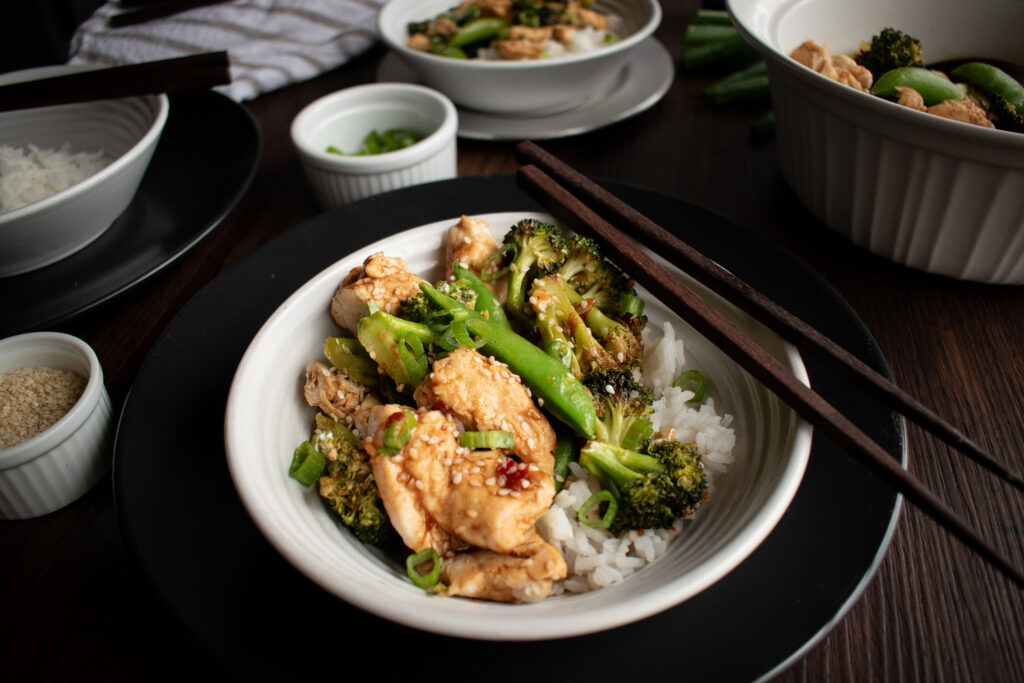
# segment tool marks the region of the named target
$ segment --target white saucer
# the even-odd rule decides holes
[[[505,116],[459,108],[459,137],[483,140],[538,140],[566,137],[591,131],[622,120],[646,110],[659,101],[669,89],[674,77],[674,61],[665,48],[655,38],[649,38],[637,46],[634,53],[608,91],[597,93],[588,101],[570,110],[539,117]],[[393,52],[386,55],[378,70],[377,81],[396,82],[416,82],[415,73]]]

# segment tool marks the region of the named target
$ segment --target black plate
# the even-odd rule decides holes
[[[414,680],[447,665],[447,657],[494,680],[550,679],[588,681],[616,679],[751,680],[778,670],[825,634],[860,594],[885,550],[899,507],[899,498],[826,438],[816,435],[806,476],[788,512],[763,544],[734,571],[695,598],[641,622],[594,635],[546,642],[516,643],[461,641],[421,632],[360,612],[312,583],[273,549],[245,512],[229,476],[223,446],[222,420],[233,374],[252,337],[283,300],[322,269],[359,247],[404,229],[469,213],[540,210],[506,175],[449,180],[373,197],[309,220],[259,249],[206,286],[170,325],[141,368],[123,411],[115,449],[114,486],[123,534],[162,599],[230,673],[249,680],[330,680],[348,670],[355,652],[397,680]],[[872,366],[888,374],[888,368],[868,330],[835,291],[795,258],[746,230],[700,208],[666,196],[629,186],[609,185],[613,191],[663,225],[677,227],[684,238],[822,330]],[[905,442],[899,416],[859,396],[823,366],[807,362],[812,385],[902,462]],[[322,638],[323,649],[296,657],[309,638]]]
[[[0,278],[0,336],[49,327],[102,303],[134,286],[176,259],[213,230],[240,200],[254,175],[262,146],[259,129],[248,111],[227,97],[213,91],[171,93],[168,121],[133,202],[100,238],[72,256],[41,269],[13,277]]]

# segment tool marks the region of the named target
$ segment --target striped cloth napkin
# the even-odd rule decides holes
[[[210,51],[226,50],[229,54],[232,83],[215,88],[236,101],[245,101],[293,83],[303,81],[335,68],[369,48],[376,40],[376,15],[384,0],[234,0],[190,9],[173,15],[137,24],[113,28],[108,23],[108,18],[122,11],[116,2],[107,2],[79,26],[72,38],[69,50],[69,63],[113,66],[169,58]]]

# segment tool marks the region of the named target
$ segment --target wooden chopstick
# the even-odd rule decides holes
[[[1024,588],[1024,572],[1005,558],[967,523],[907,471],[881,447],[813,390],[801,382],[783,365],[623,234],[593,211],[579,199],[536,166],[530,164],[519,168],[517,178],[519,185],[559,220],[577,232],[597,239],[620,268],[669,307],[701,334],[789,405],[802,417],[854,455],[884,481],[945,527],[972,549]]]
[[[0,112],[37,107],[204,88],[230,83],[229,60],[227,51],[203,53],[168,59],[114,67],[75,72],[62,75],[0,86]]]
[[[606,219],[620,226],[623,231],[678,265],[692,277],[770,328],[787,341],[813,353],[836,369],[844,371],[861,386],[888,405],[1018,489],[1024,490],[1024,477],[997,460],[953,426],[890,380],[874,370],[815,329],[641,213],[534,143],[527,141],[517,146],[516,152],[519,162],[534,165],[572,191]]]

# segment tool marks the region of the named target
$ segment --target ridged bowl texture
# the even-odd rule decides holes
[[[29,205],[0,214],[0,278],[33,271],[60,260],[86,247],[106,231],[133,199],[162,133],[169,111],[167,95],[155,95],[0,112],[0,144],[22,149],[31,144],[42,149],[60,149],[67,143],[72,152],[105,151],[112,162],[94,175],[62,191]],[[57,66],[37,69],[0,76],[1,83],[62,74],[82,67]]]
[[[344,276],[376,251],[404,258],[412,271],[432,281],[442,276],[444,240],[449,227],[460,219],[455,215],[449,220],[414,228],[368,246],[344,258],[314,277],[283,303],[258,332],[240,362],[230,390],[225,419],[225,444],[231,476],[244,504],[260,530],[286,559],[327,591],[371,613],[422,630],[475,639],[519,641],[565,637],[609,629],[659,612],[692,597],[724,576],[754,550],[782,517],[799,485],[810,453],[811,428],[771,393],[644,291],[651,326],[671,321],[686,344],[686,356],[713,378],[718,392],[717,411],[735,416],[737,461],[715,483],[713,496],[664,556],[619,583],[586,594],[553,596],[536,603],[515,605],[430,596],[407,580],[404,566],[356,540],[325,508],[315,490],[304,488],[288,477],[288,468],[297,445],[309,437],[313,411],[302,398],[305,365],[321,356],[324,339],[341,333],[328,312],[330,300]],[[806,382],[808,377],[797,352],[759,324],[734,310],[696,284],[692,285]],[[529,217],[552,221],[549,215],[524,212],[481,215],[499,240],[516,220]]]
[[[730,0],[729,8],[739,28],[763,56],[768,65],[782,171],[790,187],[814,215],[834,231],[875,254],[919,270],[965,280],[1003,284],[1024,284],[1024,135],[944,119],[859,92],[807,69],[787,56],[794,48],[809,38],[836,53],[853,54],[860,43],[890,25],[920,38],[927,64],[966,58],[1024,63],[1024,44],[1019,35],[1024,22],[1024,4],[1010,0],[981,0],[968,6],[953,0],[869,0],[865,3],[845,3],[838,0]]]
[[[22,519],[40,516],[66,506],[90,490],[109,469],[112,452],[112,406],[104,384],[102,368],[93,350],[82,340],[67,334],[52,332],[32,332],[0,340],[0,372],[33,367],[49,367],[71,370],[87,378],[84,392],[70,411],[51,427],[32,438],[0,451],[0,519]]]
[[[543,59],[514,61],[446,58],[407,47],[408,23],[432,18],[454,5],[450,0],[389,0],[378,15],[378,32],[383,42],[405,61],[423,83],[444,93],[460,107],[504,115],[538,116],[567,110],[609,87],[625,64],[631,51],[652,34],[660,23],[662,12],[657,0],[597,0],[593,8],[621,19],[621,41],[592,52]]]

